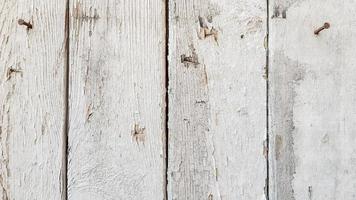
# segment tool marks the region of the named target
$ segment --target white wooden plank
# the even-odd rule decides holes
[[[24,1],[2,0],[0,4],[0,143],[0,199],[8,200],[19,199],[36,199],[40,200],[61,199],[65,196],[65,188],[62,189],[64,170],[62,163],[63,153],[65,110],[65,60],[66,56],[65,45],[65,16],[66,6],[64,0],[50,0],[46,1],[40,0]],[[32,29],[27,30],[26,26],[18,24],[19,18],[34,25]]]
[[[263,76],[265,72],[266,60],[266,52],[264,48],[264,40],[266,33],[267,6],[265,1],[255,0],[242,0],[238,1],[222,0],[188,0],[182,1],[170,0],[169,7],[169,114],[168,199],[265,199],[266,160],[263,153],[264,143],[266,136],[266,81]]]
[[[356,149],[355,145],[356,141],[355,130],[356,109],[355,105],[356,85],[355,71],[356,61],[354,54],[356,43],[356,21],[354,15],[356,11],[356,2],[352,0],[335,1],[331,0],[306,0],[302,1],[272,0],[270,4],[270,89],[270,101],[271,110],[270,115],[271,127],[270,136],[271,157],[270,164],[271,200],[281,199],[286,200],[332,200],[337,199],[350,200],[356,198]],[[330,23],[330,28],[315,36],[314,31],[326,22]]]
[[[142,200],[163,199],[165,194],[165,166],[164,162],[165,126],[165,8],[164,1],[136,0],[80,0],[71,2],[70,9],[71,20],[70,49],[70,104],[68,184],[69,199],[77,200],[100,199],[106,200],[113,199],[138,199]]]

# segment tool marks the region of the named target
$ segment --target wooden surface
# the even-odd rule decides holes
[[[163,1],[131,0],[113,0],[109,1],[93,0],[70,1],[70,70],[69,145],[68,178],[68,197],[73,200],[104,199],[138,199],[142,200],[163,199],[165,194],[165,55],[165,6]]]
[[[355,104],[356,86],[355,70],[356,62],[355,54],[356,38],[356,21],[353,16],[356,10],[356,2],[351,0],[337,1],[328,0],[302,1],[289,1],[271,0],[270,5],[270,72],[270,142],[270,175],[270,200],[299,200],[333,200],[338,199],[349,200],[356,199],[356,146],[355,124],[356,110]],[[323,25],[326,22],[330,23],[330,28],[322,31],[319,35],[314,35],[314,30]]]
[[[65,33],[64,29],[65,19],[65,1],[59,0],[44,1],[40,0],[24,1],[2,0],[0,4],[0,143],[0,200],[29,199],[45,200],[52,199],[63,199],[65,190],[61,187],[65,170],[62,167],[65,112],[65,63]],[[29,30],[25,26],[17,24],[20,18],[32,24],[33,28]]]
[[[356,80],[355,76],[356,18],[356,2],[352,0],[238,0],[167,0],[33,0],[29,1],[1,0],[0,5],[0,199],[5,200],[114,200],[119,199],[156,200],[222,200],[356,200],[356,124]],[[313,32],[327,22],[331,25],[316,36]],[[18,23],[19,18],[32,24],[32,30]]]
[[[227,0],[217,1],[203,1],[191,0],[181,1],[169,0],[169,113],[168,174],[168,199],[178,200],[183,199],[264,199],[265,194],[266,162],[264,155],[264,142],[266,138],[266,81],[264,77],[266,61],[266,51],[264,47],[264,40],[266,33],[266,5],[265,1],[249,0],[236,2]]]

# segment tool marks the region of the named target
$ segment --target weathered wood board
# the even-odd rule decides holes
[[[270,40],[269,44],[270,54],[269,76],[270,88],[270,161],[270,200],[333,200],[337,199],[350,200],[356,199],[356,122],[356,108],[355,104],[356,88],[356,78],[355,74],[356,64],[355,50],[356,44],[356,2],[351,0],[338,1],[328,0],[306,0],[302,1],[270,0]],[[326,22],[330,23],[330,28],[322,31],[317,35],[313,34],[315,30]]]
[[[266,33],[267,6],[265,1],[253,0],[232,1],[228,0],[211,1],[195,0],[169,0],[169,113],[168,184],[168,199],[176,200],[187,199],[265,199],[266,161],[264,153],[264,142],[266,138],[266,81],[264,77],[266,62],[266,50],[264,46],[264,40]]]
[[[136,0],[80,0],[70,2],[70,85],[68,183],[68,198],[75,200],[102,199],[138,199],[142,200],[163,199],[165,195],[165,117],[165,7],[164,1]]]
[[[52,199],[62,199],[65,195],[65,188],[62,187],[66,168],[62,165],[63,153],[65,110],[65,29],[65,12],[66,8],[65,1],[61,0],[44,1],[40,0],[25,1],[3,0],[0,3],[0,199],[8,200],[29,199],[45,200]],[[32,29],[27,30],[27,26],[17,24],[20,19],[32,24]]]

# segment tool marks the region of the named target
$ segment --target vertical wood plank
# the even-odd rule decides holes
[[[169,0],[169,119],[168,194],[170,199],[265,199],[266,160],[264,156],[264,142],[266,138],[266,82],[263,76],[265,72],[266,60],[266,51],[264,47],[264,40],[266,33],[266,2],[258,0],[243,0],[239,1],[219,0],[187,0],[181,1]]]
[[[3,0],[0,3],[0,143],[0,199],[10,200],[17,199],[36,199],[40,200],[57,199],[62,199],[64,190],[62,186],[62,160],[65,111],[65,62],[66,57],[65,42],[65,14],[66,6],[64,0],[52,0],[48,1],[38,0],[23,1]],[[26,26],[17,24],[20,18],[33,25],[33,29],[27,30]]]
[[[165,18],[164,1],[137,0],[72,0],[70,7],[71,30],[70,42],[70,110],[68,184],[69,199],[77,200],[98,199],[148,199],[164,199],[165,190],[165,166],[164,162],[165,116]]]
[[[319,199],[330,200],[337,199],[350,200],[356,198],[356,146],[355,124],[356,114],[355,100],[356,90],[356,82],[355,73],[356,59],[354,55],[354,50],[356,46],[356,23],[354,15],[356,11],[356,2],[351,0],[336,1],[328,0],[271,0],[270,5],[270,73],[270,84],[271,156],[270,164],[271,200],[283,199],[288,200],[315,200]],[[330,23],[330,28],[315,36],[314,31],[326,22]]]

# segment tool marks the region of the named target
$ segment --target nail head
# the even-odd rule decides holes
[[[24,25],[26,23],[23,19],[19,19],[18,22],[19,25]]]
[[[330,28],[330,24],[327,22],[325,23],[324,24],[324,28],[326,29]]]

